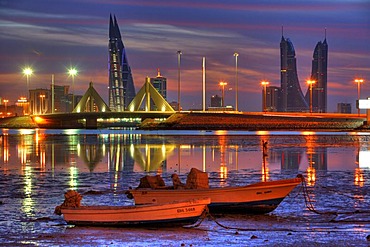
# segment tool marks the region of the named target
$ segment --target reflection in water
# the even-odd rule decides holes
[[[24,198],[22,201],[22,210],[25,214],[26,216],[30,217],[34,216],[34,202],[32,198],[33,183],[32,178],[32,168],[30,167],[25,167],[24,170]]]
[[[355,185],[360,186],[358,187],[363,187],[364,185],[364,177],[362,169],[358,168],[356,168],[355,171]]]
[[[78,186],[78,174],[82,172],[107,172],[112,171],[157,172],[170,171],[185,174],[193,167],[208,172],[217,172],[221,181],[227,179],[229,172],[235,170],[245,170],[252,169],[261,171],[261,180],[266,182],[269,178],[269,173],[275,170],[284,170],[305,171],[309,176],[309,181],[314,184],[316,177],[316,172],[332,169],[361,169],[370,167],[369,156],[368,136],[358,135],[343,135],[339,136],[319,135],[310,132],[292,136],[287,135],[283,136],[270,135],[266,132],[262,132],[257,135],[202,135],[166,136],[150,134],[144,135],[133,132],[129,134],[111,133],[80,134],[76,133],[68,134],[51,135],[41,131],[37,131],[30,133],[24,132],[14,135],[10,135],[4,130],[1,136],[2,160],[1,170],[6,173],[9,169],[18,170],[20,174],[30,168],[52,172],[69,169],[71,188]],[[360,170],[358,171],[359,177],[354,179],[356,183],[361,181]],[[120,179],[118,174],[113,180]],[[260,143],[267,143],[266,148]]]

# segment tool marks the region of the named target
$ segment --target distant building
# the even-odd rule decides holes
[[[47,89],[43,89],[39,89],[29,90],[30,99],[29,101],[31,114],[35,115],[46,114],[44,113],[49,113],[51,108],[51,91]]]
[[[214,107],[221,107],[222,105],[222,97],[221,97],[217,95],[212,95],[211,98],[211,105],[209,106]]]
[[[161,77],[160,71],[158,68],[157,72],[157,76],[153,78],[150,78],[150,82],[157,90],[163,97],[163,98],[167,100],[167,78],[162,76]]]
[[[328,47],[326,39],[323,42],[319,41],[316,46],[313,54],[311,80],[316,81],[312,86],[312,112],[327,112],[327,73],[328,51]],[[305,97],[307,102],[311,101],[310,100],[310,90],[308,87]]]
[[[279,101],[281,97],[281,92],[280,87],[273,86],[269,86],[267,87],[266,88],[266,111],[273,112],[277,112],[279,108]],[[263,93],[262,91],[262,97],[263,95],[264,91]]]
[[[177,101],[172,101],[169,103],[172,108],[176,111],[179,111],[178,107],[179,105]]]
[[[302,92],[298,78],[297,72],[296,61],[296,56],[294,47],[290,39],[285,39],[283,35],[280,43],[281,65],[281,96],[278,111],[289,112],[303,112],[308,110],[308,105]]]
[[[54,113],[61,113],[70,112],[70,103],[71,105],[70,97],[68,97],[69,93],[69,86],[64,86],[54,85]],[[52,91],[51,87],[50,89],[50,93]],[[53,85],[49,86],[52,87],[52,86]],[[49,104],[52,105],[52,103]]]
[[[351,104],[349,103],[338,103],[337,106],[337,113],[352,113],[351,106]]]
[[[121,34],[117,22],[115,15],[114,17],[114,21],[110,15],[109,34],[109,108],[113,111],[120,112],[124,111],[131,102],[135,96],[135,90],[133,78],[127,57],[124,45],[122,41]]]

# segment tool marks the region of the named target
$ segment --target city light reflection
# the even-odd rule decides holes
[[[34,201],[32,197],[33,186],[32,182],[33,176],[31,167],[26,166],[23,170],[24,174],[24,198],[22,201],[22,211],[25,213],[27,217],[31,217],[34,216]]]
[[[74,167],[69,167],[69,176],[70,174],[69,186],[71,190],[77,190],[78,188],[78,168]]]
[[[355,171],[355,181],[354,181],[356,186],[363,187],[364,185],[364,177],[363,172],[360,168],[356,168]]]

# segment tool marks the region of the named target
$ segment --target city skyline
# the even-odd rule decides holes
[[[228,82],[225,98],[226,105],[235,105],[235,61],[234,52],[238,53],[238,73],[239,111],[261,111],[262,80],[270,81],[270,86],[280,86],[280,51],[281,27],[284,26],[284,35],[292,40],[296,51],[298,78],[303,92],[307,92],[306,80],[311,77],[312,53],[317,41],[325,39],[325,30],[330,49],[328,60],[328,112],[334,112],[338,102],[351,103],[353,113],[357,96],[357,85],[354,78],[362,78],[366,81],[361,86],[361,98],[370,97],[370,3],[365,1],[307,1],[303,3],[295,1],[276,2],[272,1],[250,1],[246,4],[242,1],[208,1],[184,3],[157,1],[111,1],[107,3],[103,1],[67,0],[62,3],[45,3],[41,0],[32,1],[0,2],[0,27],[1,44],[0,85],[3,90],[0,96],[14,102],[26,85],[26,79],[21,70],[26,66],[31,66],[35,72],[30,77],[30,88],[49,88],[51,81],[51,75],[55,73],[55,82],[59,85],[72,85],[72,78],[67,75],[68,68],[75,67],[80,71],[74,78],[74,90],[76,94],[84,94],[91,80],[104,101],[108,102],[108,56],[109,18],[110,14],[115,15],[119,25],[137,90],[144,84],[146,76],[154,76],[158,68],[163,76],[167,78],[167,98],[169,102],[177,100],[177,51],[182,50],[181,65],[181,105],[185,108],[202,108],[202,57],[206,57],[207,89],[207,105],[210,105],[210,97],[216,94],[221,95],[220,81]]]

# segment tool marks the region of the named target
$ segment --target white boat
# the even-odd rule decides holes
[[[170,189],[166,188],[160,189],[143,188],[131,189],[126,192],[128,197],[134,199],[136,205],[142,205],[156,203],[166,203],[178,199],[187,200],[193,198],[209,197],[212,200],[208,207],[209,207],[210,212],[223,213],[263,214],[273,211],[296,186],[302,182],[303,178],[300,174],[296,178],[273,181],[255,183],[250,185],[234,187],[209,188],[193,189]]]
[[[64,220],[69,224],[77,225],[100,226],[133,226],[154,225],[158,227],[172,225],[181,225],[192,224],[196,222],[207,208],[207,206],[210,202],[210,198],[203,198],[201,199],[196,199],[177,201],[172,201],[167,203],[146,205],[120,206],[84,206],[70,207],[60,206],[59,209],[60,209],[59,213],[63,214]]]

